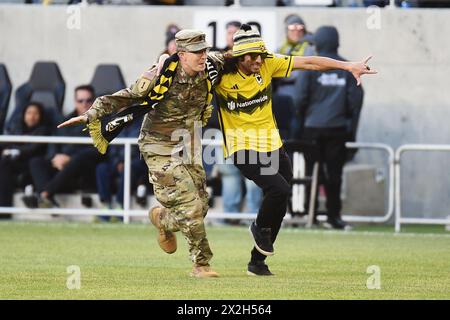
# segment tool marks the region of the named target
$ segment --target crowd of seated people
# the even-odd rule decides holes
[[[98,193],[101,202],[105,208],[123,208],[124,162],[124,146],[115,145],[111,146],[105,155],[100,154],[92,144],[82,144],[10,143],[1,143],[0,150],[0,207],[13,207],[13,194],[19,190],[27,190],[22,198],[25,205],[31,208],[42,208],[61,207],[54,195],[65,193],[73,193],[76,189],[88,193]],[[60,116],[55,119],[49,119],[49,110],[39,102],[29,102],[23,109],[22,115],[9,124],[9,130],[5,130],[4,135],[45,136],[76,137],[89,137],[88,131],[83,131],[82,126],[76,126],[57,129],[56,124],[77,115],[81,115],[89,109],[95,99],[94,88],[90,85],[81,85],[75,88],[74,97],[74,110],[65,117]],[[132,149],[131,168],[131,192],[136,191],[138,186],[145,187],[145,194],[141,194],[137,202],[144,206],[149,187],[147,170],[136,146]],[[139,133],[139,121],[136,125],[128,127],[121,133],[121,137],[137,137]],[[55,109],[50,112],[58,114]]]

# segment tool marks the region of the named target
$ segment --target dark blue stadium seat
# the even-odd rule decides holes
[[[39,102],[43,104],[51,117],[51,123],[57,119],[62,110],[65,92],[65,83],[58,66],[55,62],[36,62],[31,73],[30,79],[16,90],[15,96],[16,98],[16,106],[12,114],[7,123],[6,130],[9,131],[17,124],[22,114],[24,107],[31,101]]]
[[[111,94],[125,88],[125,82],[121,71],[119,66],[115,64],[99,64],[96,68],[91,84],[94,88],[96,96],[100,96],[104,95]]]
[[[7,115],[9,102],[10,100],[11,93],[12,87],[8,74],[6,67],[4,64],[0,64],[0,134],[2,134],[4,129],[5,120]]]

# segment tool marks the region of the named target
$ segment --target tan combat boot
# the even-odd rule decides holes
[[[215,277],[219,277],[219,274],[216,272],[212,270],[210,266],[198,266],[194,265],[193,269],[190,275],[190,276],[194,277],[203,278]]]
[[[166,208],[157,207],[153,207],[149,212],[149,217],[151,222],[158,230],[157,241],[162,250],[169,254],[174,253],[177,249],[177,242],[175,234],[174,232],[164,230],[160,223],[161,219],[166,212]]]

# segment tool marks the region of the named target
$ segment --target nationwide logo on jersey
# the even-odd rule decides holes
[[[259,85],[262,85],[263,84],[263,80],[260,74],[258,73],[256,73],[255,76],[255,78]]]
[[[238,113],[243,112],[248,114],[252,114],[257,108],[261,108],[265,106],[270,99],[271,101],[272,95],[271,84],[262,91],[259,91],[253,96],[249,98],[245,97],[238,93],[236,99],[228,94],[226,98],[221,95],[217,95],[217,101],[220,107],[226,111],[230,112],[234,112]]]

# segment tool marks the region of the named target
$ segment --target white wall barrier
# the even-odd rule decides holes
[[[394,175],[394,150],[388,145],[380,143],[346,143],[346,148],[363,149],[372,149],[384,151],[387,155],[388,159],[388,173],[389,177],[388,192],[388,207],[384,216],[380,217],[361,216],[345,215],[342,217],[345,221],[354,222],[382,223],[387,222],[393,216],[394,212],[394,188],[395,184]]]
[[[401,229],[401,224],[437,224],[450,225],[450,216],[446,219],[420,218],[412,218],[402,217],[401,198],[401,157],[403,153],[411,151],[425,151],[423,152],[435,151],[450,152],[450,145],[417,144],[407,144],[401,146],[396,150],[395,155],[395,197],[396,201],[395,206],[395,231],[400,233]]]

